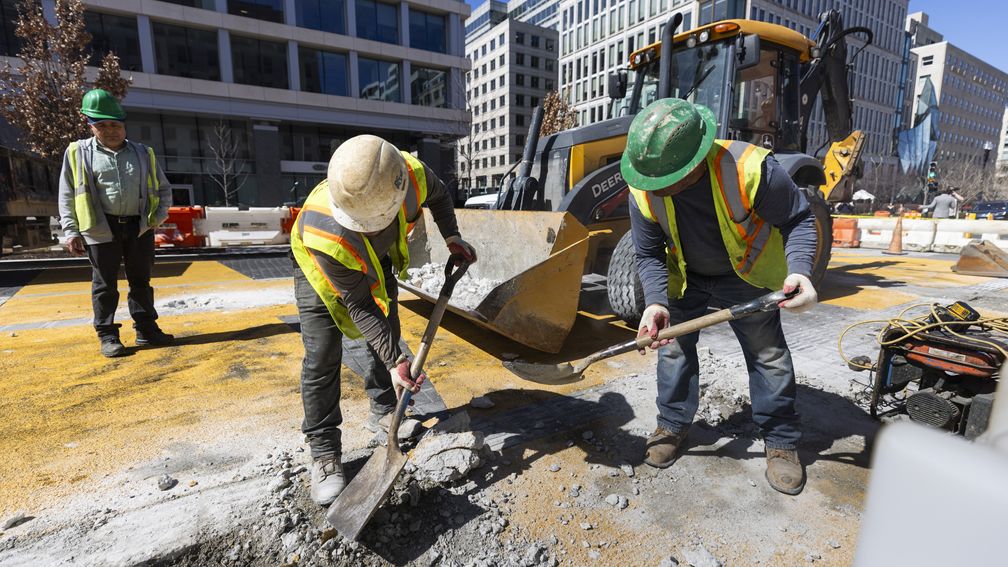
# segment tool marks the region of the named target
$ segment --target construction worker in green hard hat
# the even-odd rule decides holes
[[[152,148],[127,139],[124,121],[127,116],[118,100],[108,91],[93,88],[83,96],[81,110],[94,136],[70,143],[64,155],[59,187],[60,222],[66,238],[66,248],[74,255],[87,255],[92,266],[92,299],[95,328],[99,337],[101,353],[108,358],[127,354],[114,319],[119,300],[117,280],[120,263],[124,264],[129,287],[127,306],[135,326],[137,346],[171,344],[173,337],[159,329],[150,280],[154,257],[154,229],[166,220],[171,202],[171,187],[156,159]]]
[[[815,224],[807,200],[769,150],[745,142],[715,139],[716,121],[710,109],[678,98],[657,100],[634,117],[621,163],[621,172],[630,187],[631,230],[646,307],[639,325],[639,335],[654,338],[650,348],[659,350],[657,370],[657,427],[646,443],[645,463],[662,468],[672,465],[683,445],[699,404],[698,332],[669,341],[656,339],[660,329],[703,315],[710,306],[722,308],[749,301],[773,290],[801,290],[779,306],[795,313],[809,309],[818,300],[810,278],[816,245]],[[791,356],[782,331],[780,312],[775,310],[730,322],[748,367],[753,419],[763,432],[767,459],[766,477],[773,488],[787,494],[797,494],[804,488],[805,476],[797,450],[800,437],[799,417],[795,410],[795,377]]]

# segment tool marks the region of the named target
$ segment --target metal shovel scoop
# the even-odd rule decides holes
[[[505,361],[503,365],[519,377],[529,381],[550,385],[566,384],[579,381],[587,367],[598,361],[632,351],[648,347],[654,340],[646,336],[601,350],[577,361],[559,364],[542,364],[519,361]],[[747,303],[720,310],[661,330],[658,334],[658,340],[670,339],[694,332],[713,325],[737,319],[760,312],[776,310],[780,302],[795,296],[799,292],[797,288],[791,292],[786,293],[782,291],[772,292]]]
[[[397,404],[388,432],[387,451],[383,453],[377,448],[362,468],[328,509],[327,520],[342,536],[355,541],[364,527],[387,496],[408,459],[408,455],[401,450],[398,439],[398,429],[412,395],[412,391],[404,390]],[[431,345],[454,288],[469,266],[461,256],[452,255],[445,268],[445,282],[441,289],[411,367],[411,374],[414,380],[420,375]]]

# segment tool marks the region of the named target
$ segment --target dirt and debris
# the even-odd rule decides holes
[[[165,474],[159,478],[157,484],[159,490],[164,491],[170,490],[178,484],[178,480],[174,478],[167,474]]]
[[[4,522],[0,528],[4,530],[8,530],[23,524],[35,518],[29,515],[24,510],[19,510]]]
[[[454,288],[449,304],[468,310],[475,310],[492,290],[503,282],[482,278],[476,278],[467,272],[463,275]],[[429,263],[417,268],[412,268],[408,270],[409,283],[435,298],[439,293],[445,281],[444,272],[444,266],[433,263]]]

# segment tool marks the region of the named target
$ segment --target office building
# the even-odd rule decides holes
[[[471,63],[471,70],[465,77],[466,101],[472,117],[472,124],[457,144],[456,160],[459,184],[470,194],[497,192],[502,181],[520,160],[534,108],[539,105],[547,93],[557,89],[557,34],[555,30],[518,20],[509,15],[509,11],[523,10],[526,15],[548,14],[538,19],[549,24],[549,2],[525,1],[508,5],[490,0],[476,8],[466,23],[465,52]]]
[[[362,133],[379,134],[403,149],[414,151],[442,176],[452,177],[452,145],[468,123],[462,83],[469,64],[464,56],[462,23],[471,11],[466,3],[453,0],[406,0],[393,3],[362,0],[85,0],[87,29],[93,36],[94,62],[111,48],[134,81],[125,100],[128,136],[155,147],[170,181],[178,188],[176,201],[210,205],[224,201],[212,179],[215,126],[223,122],[239,144],[235,158],[248,175],[236,201],[249,205],[270,206],[301,199],[324,177],[331,152],[344,140]],[[2,0],[5,36],[0,55],[16,55],[16,42],[7,37],[17,13],[14,0]]]
[[[930,80],[938,104],[937,141],[934,161],[938,162],[939,171],[950,169],[956,163],[967,161],[978,166],[993,166],[1002,152],[1005,112],[1008,101],[1008,74],[953,45],[929,27],[928,15],[919,11],[908,16],[908,28],[915,31],[913,52],[917,59],[914,93],[916,99]]]

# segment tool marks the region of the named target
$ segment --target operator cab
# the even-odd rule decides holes
[[[610,80],[615,96],[611,108],[611,117],[632,116],[658,98],[661,66],[667,63],[671,87],[671,96],[706,106],[716,115],[718,126],[718,138],[739,140],[779,151],[799,151],[800,135],[799,63],[808,59],[811,42],[799,33],[781,26],[745,20],[727,20],[679,34],[675,37],[671,63],[661,62],[659,42],[632,53],[629,68],[635,74],[631,91],[621,93],[618,87],[623,79],[617,76]]]

